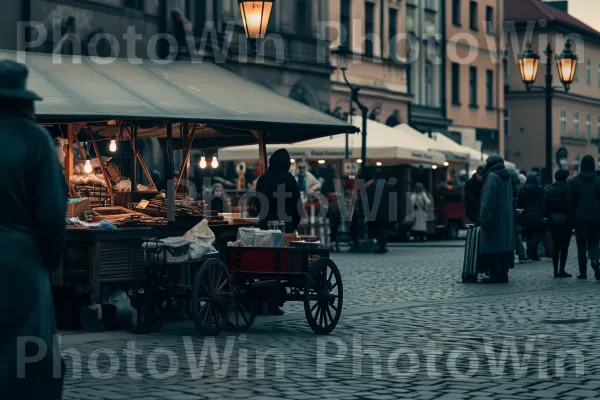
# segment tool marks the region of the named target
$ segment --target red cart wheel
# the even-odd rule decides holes
[[[306,279],[306,284],[304,292],[304,308],[308,324],[315,333],[324,335],[331,333],[336,326],[341,315],[343,300],[343,286],[340,272],[335,263],[330,258],[320,258],[313,263],[310,267]]]
[[[194,279],[192,297],[192,317],[198,331],[202,334],[208,336],[214,336],[218,335],[227,323],[227,315],[232,303],[233,297],[232,286],[228,269],[224,263],[217,259],[210,259],[205,262],[202,267],[196,274]]]

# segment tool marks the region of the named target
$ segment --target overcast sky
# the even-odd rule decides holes
[[[598,31],[600,31],[600,0],[569,0],[569,13],[584,22]]]

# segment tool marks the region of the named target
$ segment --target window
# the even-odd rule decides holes
[[[503,69],[504,77],[507,78],[509,77],[510,72],[509,63],[507,58],[504,58],[503,63]]]
[[[510,118],[508,109],[504,109],[504,132],[505,136],[508,136],[510,132]]]
[[[591,113],[587,113],[586,116],[586,135],[587,139],[591,139]]]
[[[389,33],[388,31],[389,37],[389,55],[391,59],[396,59],[396,47],[397,41],[396,43],[397,29],[397,14],[398,14],[397,10],[393,8],[389,10],[389,23],[388,27]]]
[[[493,109],[494,105],[494,75],[492,70],[487,70],[486,73],[486,107],[489,109]]]
[[[432,10],[436,10],[436,1],[434,0],[426,0],[425,5],[426,8]]]
[[[586,61],[586,81],[587,85],[591,85],[591,61],[592,60],[588,59]]]
[[[477,68],[475,67],[470,67],[469,72],[469,85],[470,89],[469,94],[469,103],[471,107],[476,107],[478,106],[477,99]]]
[[[296,35],[303,36],[309,36],[310,28],[310,20],[309,16],[310,8],[307,0],[297,0],[296,5],[296,12],[294,13],[295,19],[295,31]]]
[[[365,45],[364,52],[366,56],[372,57],[374,54],[374,24],[375,4],[368,1],[365,4]]]
[[[144,11],[144,0],[125,0],[124,2],[124,6],[128,8],[131,8],[136,9],[142,11]]]
[[[452,17],[453,25],[460,27],[461,25],[461,1],[463,0],[452,0]]]
[[[460,105],[460,64],[452,63],[451,70],[451,88],[452,104]]]
[[[416,30],[416,11],[414,7],[407,6],[406,13],[406,29],[408,33],[412,33],[414,34]]]
[[[475,1],[470,1],[470,29],[474,31],[478,31],[478,3]]]
[[[561,110],[560,119],[560,128],[561,136],[564,137],[567,135],[567,112],[566,108]],[[599,116],[599,121],[600,119],[600,114]]]
[[[341,4],[340,25],[344,28],[342,34],[340,45],[345,46],[351,47],[351,39],[350,41],[351,35],[351,0],[341,0]]]
[[[488,35],[494,35],[494,11],[493,7],[489,6],[486,6],[486,19],[485,23],[486,33]]]
[[[574,125],[574,135],[575,137],[579,137],[579,112],[574,112],[574,117],[573,121]]]
[[[427,59],[425,67],[425,86],[426,84],[425,93],[425,104],[429,106],[434,106],[434,68],[432,62]]]

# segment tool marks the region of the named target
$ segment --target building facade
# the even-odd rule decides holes
[[[180,47],[180,55],[189,50],[203,60],[217,63],[245,77],[268,87],[284,95],[323,111],[329,111],[329,82],[332,69],[328,59],[329,48],[325,40],[319,37],[318,21],[328,20],[326,2],[307,0],[276,1],[268,28],[269,36],[265,43],[264,54],[260,52],[257,58],[249,56],[237,0],[12,0],[3,5],[3,11],[0,15],[0,48],[17,50],[19,41],[19,21],[32,21],[36,26],[28,31],[21,29],[22,37],[36,44],[29,50],[40,52],[53,52],[62,34],[73,33],[81,39],[81,47],[68,39],[61,46],[61,53],[88,54],[88,45],[95,34],[102,33],[110,35],[111,40],[99,40],[95,45],[98,55],[123,57],[154,58],[161,55],[161,45],[167,44],[167,51],[175,46],[164,40],[157,40],[157,34],[173,33],[176,27],[170,12],[177,7],[193,25],[195,39],[193,48],[186,42]],[[132,28],[141,37],[130,45],[123,36]],[[38,33],[47,31],[47,39],[37,42]],[[55,27],[53,21],[59,21]]]
[[[540,56],[540,67],[537,78],[537,83],[543,86],[546,67],[544,51],[549,42],[556,54],[561,54],[567,39],[571,39],[573,44],[573,52],[579,56],[576,79],[568,93],[561,89],[555,91],[551,106],[553,157],[562,147],[568,151],[568,166],[573,171],[577,171],[582,157],[587,154],[598,156],[598,139],[600,135],[600,33],[563,11],[564,2],[559,9],[538,0],[506,0],[505,31],[511,29],[514,34],[509,35],[507,42],[506,89],[507,129],[505,136],[507,156],[521,168],[545,167],[545,151],[546,135],[545,118],[546,114],[544,93],[539,91],[526,91],[520,77],[518,62],[518,53],[523,51],[525,41],[531,41],[533,50]],[[553,63],[554,86],[561,86],[555,64]],[[536,21],[532,33],[526,34],[527,21]],[[554,170],[558,169],[558,162],[553,159]]]
[[[409,92],[414,95],[410,110],[410,125],[423,132],[438,132],[447,133],[451,121],[447,118],[446,105],[444,100],[446,96],[446,87],[443,83],[445,79],[446,57],[444,27],[446,9],[444,0],[406,0],[405,27],[410,43],[407,56],[409,67]]]
[[[448,118],[453,122],[448,129],[448,136],[463,145],[492,154],[504,154],[504,83],[503,52],[499,51],[504,19],[503,0],[447,0],[446,5],[446,41],[447,63],[445,74],[446,93],[445,102]]]
[[[402,34],[405,30],[404,16],[407,2],[398,0],[330,0],[328,4],[329,18],[326,34],[332,50],[344,47],[350,51],[347,70],[347,78],[352,84],[360,88],[360,101],[369,108],[368,118],[393,126],[409,121],[408,109],[411,98],[409,91],[406,57],[407,46],[405,38]],[[331,110],[337,115],[346,115],[350,110],[350,90],[344,80],[339,68],[333,72],[331,79]],[[335,66],[340,62],[333,55],[330,62]]]

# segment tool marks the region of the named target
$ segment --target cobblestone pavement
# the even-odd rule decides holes
[[[70,368],[65,387],[65,399],[276,399],[499,399],[567,399],[600,398],[600,341],[596,338],[600,328],[599,284],[594,281],[561,280],[552,278],[549,261],[515,267],[508,285],[476,285],[459,283],[463,249],[456,247],[394,247],[387,256],[334,254],[344,281],[344,311],[336,330],[329,336],[317,338],[308,327],[299,304],[285,305],[286,316],[260,318],[248,333],[239,335],[223,334],[216,338],[203,338],[196,334],[192,323],[172,323],[157,334],[138,336],[124,332],[63,336],[63,349]],[[71,360],[81,357],[81,371],[74,369]],[[575,273],[575,258],[571,255],[569,267]]]

